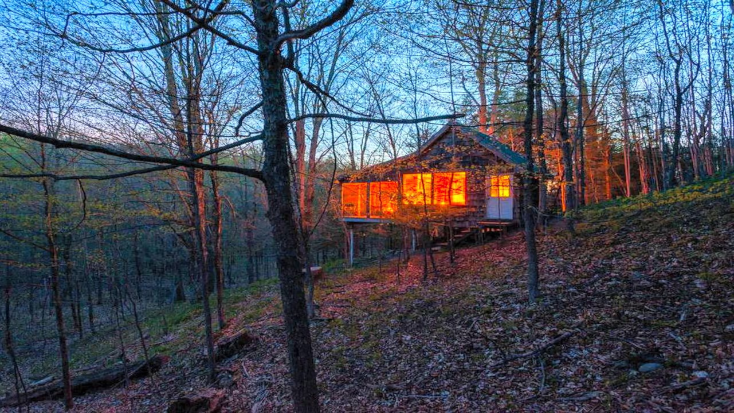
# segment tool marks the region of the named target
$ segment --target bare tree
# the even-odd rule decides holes
[[[566,58],[565,36],[563,30],[563,14],[564,8],[561,0],[556,0],[556,18],[557,41],[559,56],[559,63],[558,76],[560,96],[560,113],[557,119],[557,126],[561,143],[563,164],[563,183],[564,187],[563,204],[563,210],[567,212],[575,209],[575,186],[573,180],[573,155],[568,126],[568,98],[567,93],[566,70],[565,66]]]
[[[682,24],[685,29],[683,33],[679,33],[679,22],[677,14],[666,9],[665,4],[658,2],[659,13],[658,17],[661,23],[667,57],[673,64],[672,76],[673,86],[673,106],[674,110],[673,137],[670,159],[666,161],[664,183],[666,190],[673,187],[677,184],[676,171],[678,167],[681,141],[683,130],[682,117],[684,98],[693,85],[699,73],[700,67],[699,62],[694,62],[691,47],[690,21]],[[686,57],[695,67],[688,79],[684,79],[684,66]],[[669,28],[669,19],[673,19],[670,23],[673,27]]]
[[[526,111],[523,125],[526,166],[523,177],[523,215],[528,266],[527,273],[529,302],[534,303],[539,295],[539,280],[538,257],[535,234],[535,217],[533,200],[538,191],[536,173],[534,164],[533,141],[533,117],[535,109],[535,71],[539,69],[537,65],[537,36],[539,7],[538,0],[530,0],[528,8],[528,41],[526,63],[527,74],[526,87]]]

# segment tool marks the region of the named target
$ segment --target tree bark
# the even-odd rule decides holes
[[[254,184],[246,181],[244,185],[245,201],[245,210],[243,215],[245,223],[245,237],[248,259],[247,272],[248,284],[251,284],[255,282],[257,278],[256,264],[254,231],[256,212],[256,203],[254,202],[255,190]]]
[[[556,0],[556,22],[559,57],[559,79],[560,101],[560,113],[557,122],[557,126],[560,135],[563,163],[563,183],[564,187],[563,208],[564,212],[569,212],[575,208],[575,185],[573,181],[573,154],[568,125],[568,103],[566,73],[565,62],[566,62],[565,49],[565,37],[563,31],[562,17],[563,5],[561,0]]]
[[[631,152],[629,120],[630,116],[628,108],[628,93],[626,79],[623,78],[623,83],[622,87],[621,100],[623,135],[623,155],[625,178],[625,193],[626,197],[632,196],[631,183]],[[622,75],[625,76],[624,64],[623,63]]]
[[[299,256],[299,235],[293,203],[287,129],[288,122],[286,112],[287,102],[283,74],[284,61],[276,45],[279,32],[279,21],[275,9],[276,3],[271,0],[253,0],[252,6],[258,46],[259,77],[263,99],[263,141],[264,161],[262,171],[269,204],[268,216],[277,250],[277,258],[291,377],[291,390],[295,412],[319,412],[318,394],[302,273],[303,265]]]
[[[526,61],[527,74],[526,93],[526,112],[523,124],[525,155],[527,159],[526,168],[523,179],[524,226],[528,265],[527,273],[529,302],[534,303],[539,295],[539,279],[538,258],[535,234],[535,215],[532,210],[534,196],[537,192],[537,180],[535,176],[535,169],[533,159],[533,147],[532,143],[533,133],[533,122],[535,91],[535,79],[537,45],[536,41],[538,9],[538,0],[531,0],[529,9],[530,15],[528,45]]]
[[[545,152],[544,116],[543,111],[542,88],[542,47],[545,0],[540,0],[537,22],[537,41],[535,59],[535,98],[536,136],[538,144],[538,161],[540,177],[539,180],[538,203],[538,220],[537,224],[541,227],[545,227],[547,203],[547,188],[545,184],[545,177],[548,173]]]
[[[69,357],[63,314],[63,309],[60,285],[60,263],[58,246],[56,242],[56,235],[53,222],[54,211],[53,204],[53,183],[48,179],[44,179],[42,182],[44,192],[45,208],[45,234],[47,242],[47,251],[49,256],[51,280],[52,296],[55,313],[56,324],[59,342],[59,350],[61,359],[63,392],[65,409],[68,410],[72,409],[74,405],[72,395],[71,379]]]
[[[487,63],[484,58],[483,53],[479,53],[476,66],[475,73],[478,85],[479,99],[478,118],[479,130],[484,133],[492,133],[494,128],[488,124],[488,114],[486,86],[486,75]],[[483,52],[481,44],[478,46],[479,50]],[[490,132],[490,128],[493,130]]]
[[[211,171],[210,176],[212,195],[214,204],[213,215],[213,255],[216,285],[217,309],[217,316],[219,328],[224,329],[226,322],[223,300],[224,290],[224,276],[222,246],[222,231],[223,227],[222,202],[219,185],[219,179],[216,171]],[[217,162],[217,156],[212,156],[212,164]]]

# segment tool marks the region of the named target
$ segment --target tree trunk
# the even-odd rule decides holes
[[[220,330],[224,328],[226,323],[223,300],[224,288],[224,277],[222,247],[222,231],[223,227],[222,206],[222,201],[219,189],[219,180],[216,171],[210,171],[210,179],[212,187],[212,193],[214,204],[213,216],[214,220],[213,225],[213,241],[214,265],[216,285],[217,309],[217,317]],[[212,164],[217,162],[217,156],[212,156]]]
[[[71,235],[66,235],[64,238],[65,242],[62,250],[62,254],[64,270],[64,276],[66,284],[65,289],[65,293],[66,299],[69,303],[69,307],[72,317],[72,324],[74,328],[80,336],[83,336],[81,321],[78,317],[79,314],[77,310],[74,288],[75,284],[76,284],[73,279],[73,263],[71,257],[72,240]]]
[[[14,385],[17,397],[16,399],[19,405],[26,400],[20,396],[21,392],[25,393],[25,385],[23,380],[21,371],[18,364],[13,342],[13,338],[11,322],[11,285],[9,265],[6,262],[5,269],[5,279],[4,297],[5,295],[4,306],[4,336],[3,338],[4,348],[10,359],[12,366],[14,381]]]
[[[631,182],[631,155],[630,132],[629,122],[630,118],[628,103],[628,89],[627,85],[625,64],[626,58],[625,51],[623,48],[622,76],[621,107],[623,134],[623,155],[625,179],[625,193],[626,197],[632,197]]]
[[[587,98],[586,94],[587,88],[584,74],[585,66],[585,62],[583,56],[583,26],[581,23],[581,9],[579,8],[578,24],[579,44],[579,59],[577,71],[578,75],[578,94],[576,112],[576,141],[575,146],[577,150],[578,162],[576,165],[576,181],[577,189],[576,193],[578,194],[577,205],[585,205],[586,201],[586,156],[584,130],[585,126],[584,112],[583,110],[584,102]]]
[[[269,204],[268,216],[277,250],[277,258],[291,377],[291,390],[295,412],[319,412],[318,394],[302,273],[303,266],[299,256],[299,234],[296,222],[292,193],[287,130],[288,120],[286,114],[287,101],[283,76],[283,59],[278,48],[274,47],[279,31],[279,23],[275,9],[275,3],[271,0],[253,0],[252,5],[259,52],[258,60],[260,82],[263,100],[263,141],[264,161],[262,171]]]
[[[69,356],[65,331],[62,300],[60,286],[60,264],[58,247],[56,241],[56,235],[53,224],[53,183],[48,179],[44,179],[42,182],[44,192],[45,206],[45,233],[47,244],[46,248],[49,256],[52,294],[59,344],[59,349],[61,360],[64,403],[66,410],[73,409],[73,404]]]
[[[537,43],[535,57],[535,103],[536,125],[536,134],[538,145],[538,161],[540,177],[539,179],[538,206],[538,226],[545,227],[547,203],[547,188],[545,184],[545,177],[548,172],[545,154],[544,116],[543,112],[542,89],[542,46],[545,0],[540,0],[537,27]]]
[[[304,192],[301,207],[301,228],[303,237],[305,274],[305,278],[307,293],[307,311],[309,318],[315,318],[315,305],[313,300],[314,292],[314,280],[311,268],[310,236],[315,227],[314,216],[315,187],[317,168],[317,151],[321,127],[323,119],[319,118],[313,120],[313,126],[308,155],[308,164],[304,176],[304,186],[301,188]]]
[[[536,39],[538,8],[538,0],[530,0],[530,16],[528,45],[526,62],[527,76],[526,103],[527,107],[523,126],[525,155],[527,159],[526,170],[523,179],[524,226],[528,259],[528,267],[527,274],[528,284],[529,302],[534,303],[539,295],[539,281],[538,258],[535,236],[535,215],[532,211],[534,195],[537,191],[537,180],[534,176],[533,151],[532,141],[533,133],[533,122],[535,91],[535,79],[537,47]]]
[[[569,212],[575,208],[575,190],[573,164],[573,154],[567,120],[568,120],[568,104],[566,74],[565,64],[566,60],[565,51],[565,37],[563,32],[562,15],[563,6],[561,0],[556,0],[556,22],[559,58],[559,78],[560,100],[560,113],[557,122],[557,126],[560,135],[563,163],[563,186],[564,190],[563,203],[563,208],[564,212]]]
[[[142,265],[140,257],[139,239],[139,235],[136,230],[134,233],[134,247],[133,245],[134,260],[136,272],[136,283],[135,283],[137,299],[140,300],[142,299]]]
[[[253,201],[247,201],[254,198],[254,185],[247,182],[245,184],[245,209],[244,216],[246,228],[245,229],[245,239],[248,257],[247,274],[249,285],[255,282],[257,278],[256,264],[254,231],[256,212],[256,203]],[[248,188],[252,188],[252,192],[248,194]]]
[[[194,261],[195,271],[200,280],[201,295],[205,327],[205,341],[208,359],[208,378],[210,382],[214,382],[216,378],[212,324],[211,307],[209,302],[210,286],[209,278],[208,251],[206,242],[205,203],[203,188],[203,171],[189,168],[189,188],[192,199],[193,225],[195,246]],[[192,122],[187,123],[187,132],[189,144],[189,156],[194,157]],[[189,120],[191,119],[191,100],[198,101],[190,98],[187,102],[187,109]]]
[[[478,87],[479,96],[478,121],[480,132],[489,133],[491,127],[493,133],[493,127],[488,124],[488,118],[486,84],[486,72],[487,64],[485,59],[481,55],[478,57],[475,71]],[[481,51],[482,47],[480,43],[477,48]]]
[[[499,63],[495,54],[494,59],[492,76],[494,88],[493,93],[492,100],[492,104],[490,116],[490,124],[487,133],[490,135],[494,135],[498,117],[500,104],[499,105],[499,101],[501,94],[501,83],[499,71]]]
[[[680,143],[682,136],[682,112],[683,98],[684,94],[680,84],[680,63],[676,61],[676,67],[674,71],[675,94],[674,107],[674,118],[673,141],[671,152],[670,161],[667,166],[665,181],[667,189],[675,187],[677,183],[676,174],[676,170],[678,166],[680,147]]]

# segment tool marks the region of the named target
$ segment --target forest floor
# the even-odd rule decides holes
[[[422,257],[415,256],[397,278],[394,259],[378,267],[332,271],[316,285],[321,318],[312,327],[322,406],[325,411],[734,411],[734,177],[709,181],[665,193],[620,200],[585,208],[576,217],[576,235],[571,235],[559,221],[539,237],[542,300],[531,306],[527,304],[524,240],[519,232],[483,245],[458,249],[456,262],[451,264],[447,253],[436,254],[438,272],[422,282]],[[223,411],[287,411],[289,407],[288,371],[277,284],[263,281],[252,288],[229,291],[227,301],[228,327],[217,335],[224,336],[246,329],[257,341],[240,354],[219,364],[222,379],[218,388],[204,385],[201,311],[192,303],[167,311],[145,315],[144,327],[150,336],[151,353],[168,355],[171,359],[156,376],[77,398],[75,411],[163,411],[175,397],[199,392],[223,398]],[[35,403],[30,411],[62,410],[60,401]],[[130,344],[126,353],[140,357],[140,345]]]

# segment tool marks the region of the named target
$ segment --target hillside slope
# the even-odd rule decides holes
[[[455,265],[443,254],[437,255],[438,273],[422,284],[420,257],[415,257],[397,278],[393,261],[378,267],[330,273],[316,288],[322,319],[312,326],[324,411],[366,411],[730,411],[734,409],[734,227],[734,178],[697,184],[667,193],[613,202],[584,209],[578,216],[575,237],[555,224],[540,238],[542,302],[527,306],[524,276],[524,243],[519,232],[481,246],[459,249]],[[223,336],[246,327],[259,340],[250,350],[221,364],[232,380],[216,393],[225,396],[224,411],[279,411],[289,409],[288,380],[277,287],[269,282],[251,291],[231,292],[228,314],[235,314]],[[172,398],[204,389],[201,348],[190,339],[202,329],[190,307],[179,318],[165,337],[151,331],[154,352],[169,354],[172,360],[157,377],[132,383],[128,389],[120,388],[79,398],[77,411],[162,411]],[[34,404],[34,410],[61,409],[57,402]]]

